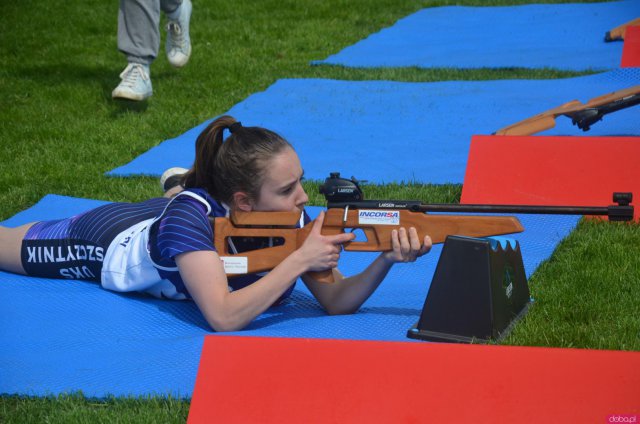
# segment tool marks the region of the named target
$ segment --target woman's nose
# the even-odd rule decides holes
[[[309,198],[307,194],[300,184],[300,193],[298,197],[299,201],[298,200],[298,204],[305,204],[308,202]]]

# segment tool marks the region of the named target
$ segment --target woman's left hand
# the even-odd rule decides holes
[[[418,237],[417,230],[412,226],[408,231],[404,228],[392,231],[392,250],[384,253],[386,259],[394,263],[399,262],[413,262],[419,257],[429,252],[432,246],[432,242],[429,236],[425,236],[424,240],[421,242]]]

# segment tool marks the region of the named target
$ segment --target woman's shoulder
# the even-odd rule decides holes
[[[227,209],[224,204],[212,198],[205,189],[190,188],[184,190],[176,195],[169,204],[168,209],[174,210],[177,209],[194,209],[205,216],[218,217],[222,217],[228,214]]]

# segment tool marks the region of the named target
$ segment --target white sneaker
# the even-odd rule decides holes
[[[165,193],[169,192],[170,190],[179,186],[181,187],[182,178],[185,173],[188,172],[188,169],[180,167],[173,167],[164,171],[160,179],[160,184],[162,188]]]
[[[112,91],[112,98],[116,98],[140,101],[152,96],[152,86],[148,69],[149,68],[137,63],[129,63],[128,65],[120,75],[122,80],[118,86]]]
[[[165,47],[168,60],[173,67],[180,67],[185,66],[190,57],[191,51],[191,46],[189,32],[189,25],[192,8],[191,0],[184,0],[177,11],[178,15],[174,20],[170,17],[166,28],[167,32],[166,44]]]

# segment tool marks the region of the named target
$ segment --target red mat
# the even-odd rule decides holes
[[[626,29],[621,62],[621,68],[634,67],[640,67],[640,26],[631,26]]]
[[[608,423],[611,417],[640,417],[640,352],[635,352],[402,342],[206,336],[189,415],[188,423],[421,423],[425,422],[442,423],[464,422],[477,423],[513,422],[522,423]]]
[[[460,202],[470,204],[477,203],[584,206],[607,206],[611,204],[613,191],[632,192],[635,197],[633,204],[637,204],[640,197],[640,137],[583,137],[561,136],[473,136],[470,148],[462,194]],[[636,207],[635,219],[640,221],[640,207]]]

